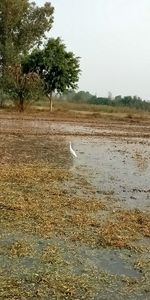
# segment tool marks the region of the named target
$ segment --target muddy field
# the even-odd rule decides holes
[[[20,115],[0,112],[0,192],[1,236],[0,259],[0,299],[92,299],[96,300],[123,299],[150,299],[150,121],[137,119],[110,120],[103,119],[67,119],[36,115]],[[77,154],[77,158],[72,157],[69,148],[69,141],[72,141],[72,145]]]

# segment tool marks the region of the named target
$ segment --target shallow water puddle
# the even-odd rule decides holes
[[[109,140],[102,138],[96,139],[76,138],[73,142],[73,146],[77,153],[78,158],[74,160],[75,172],[87,177],[90,183],[92,183],[96,188],[98,193],[112,193],[118,199],[120,204],[128,208],[138,208],[144,210],[150,210],[150,147],[145,143],[131,143],[128,141]]]
[[[28,273],[33,273],[53,271],[54,268],[58,269],[62,267],[64,268],[64,272],[69,271],[74,274],[80,275],[84,273],[94,272],[96,273],[105,272],[106,274],[122,276],[122,275],[133,278],[141,278],[141,273],[133,266],[133,261],[137,256],[132,254],[129,250],[123,251],[106,248],[92,249],[89,247],[82,244],[77,243],[76,245],[60,237],[53,237],[49,239],[43,239],[37,236],[27,235],[20,233],[14,233],[12,234],[2,234],[1,247],[5,247],[5,253],[1,253],[0,258],[0,265],[4,272],[9,272],[13,274],[15,273],[22,276],[26,275]],[[25,240],[32,248],[32,252],[28,254],[19,256],[15,255],[11,256],[8,250],[12,248],[14,244],[20,242],[20,243],[24,242]],[[54,262],[52,259],[52,254],[51,250],[57,249],[60,254],[56,253]],[[43,259],[45,251],[47,251],[46,259]]]

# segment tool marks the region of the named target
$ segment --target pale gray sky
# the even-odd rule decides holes
[[[50,1],[55,8],[53,28],[50,33],[50,36],[60,36],[66,45],[68,50],[72,51],[77,55],[81,57],[81,63],[82,75],[80,76],[79,89],[89,91],[100,96],[107,96],[110,90],[113,96],[118,95],[137,95],[145,99],[150,100],[150,0],[52,0]],[[44,3],[46,0],[36,0],[35,2],[39,5]]]

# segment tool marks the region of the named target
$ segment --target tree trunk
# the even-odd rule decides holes
[[[22,112],[24,111],[24,100],[22,96],[23,95],[20,95],[19,102],[19,111]]]
[[[52,94],[51,92],[48,96],[49,98],[50,112],[52,112],[53,107],[52,98]]]

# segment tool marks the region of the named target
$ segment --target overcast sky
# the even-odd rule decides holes
[[[110,90],[113,96],[118,95],[137,95],[145,99],[150,99],[150,0],[50,0],[55,9],[53,28],[50,33],[50,36],[60,36],[66,45],[68,50],[73,51],[76,55],[81,57],[81,63],[82,75],[80,76],[79,89],[89,91],[100,96],[107,96]],[[45,0],[34,0],[39,5],[45,3]]]

